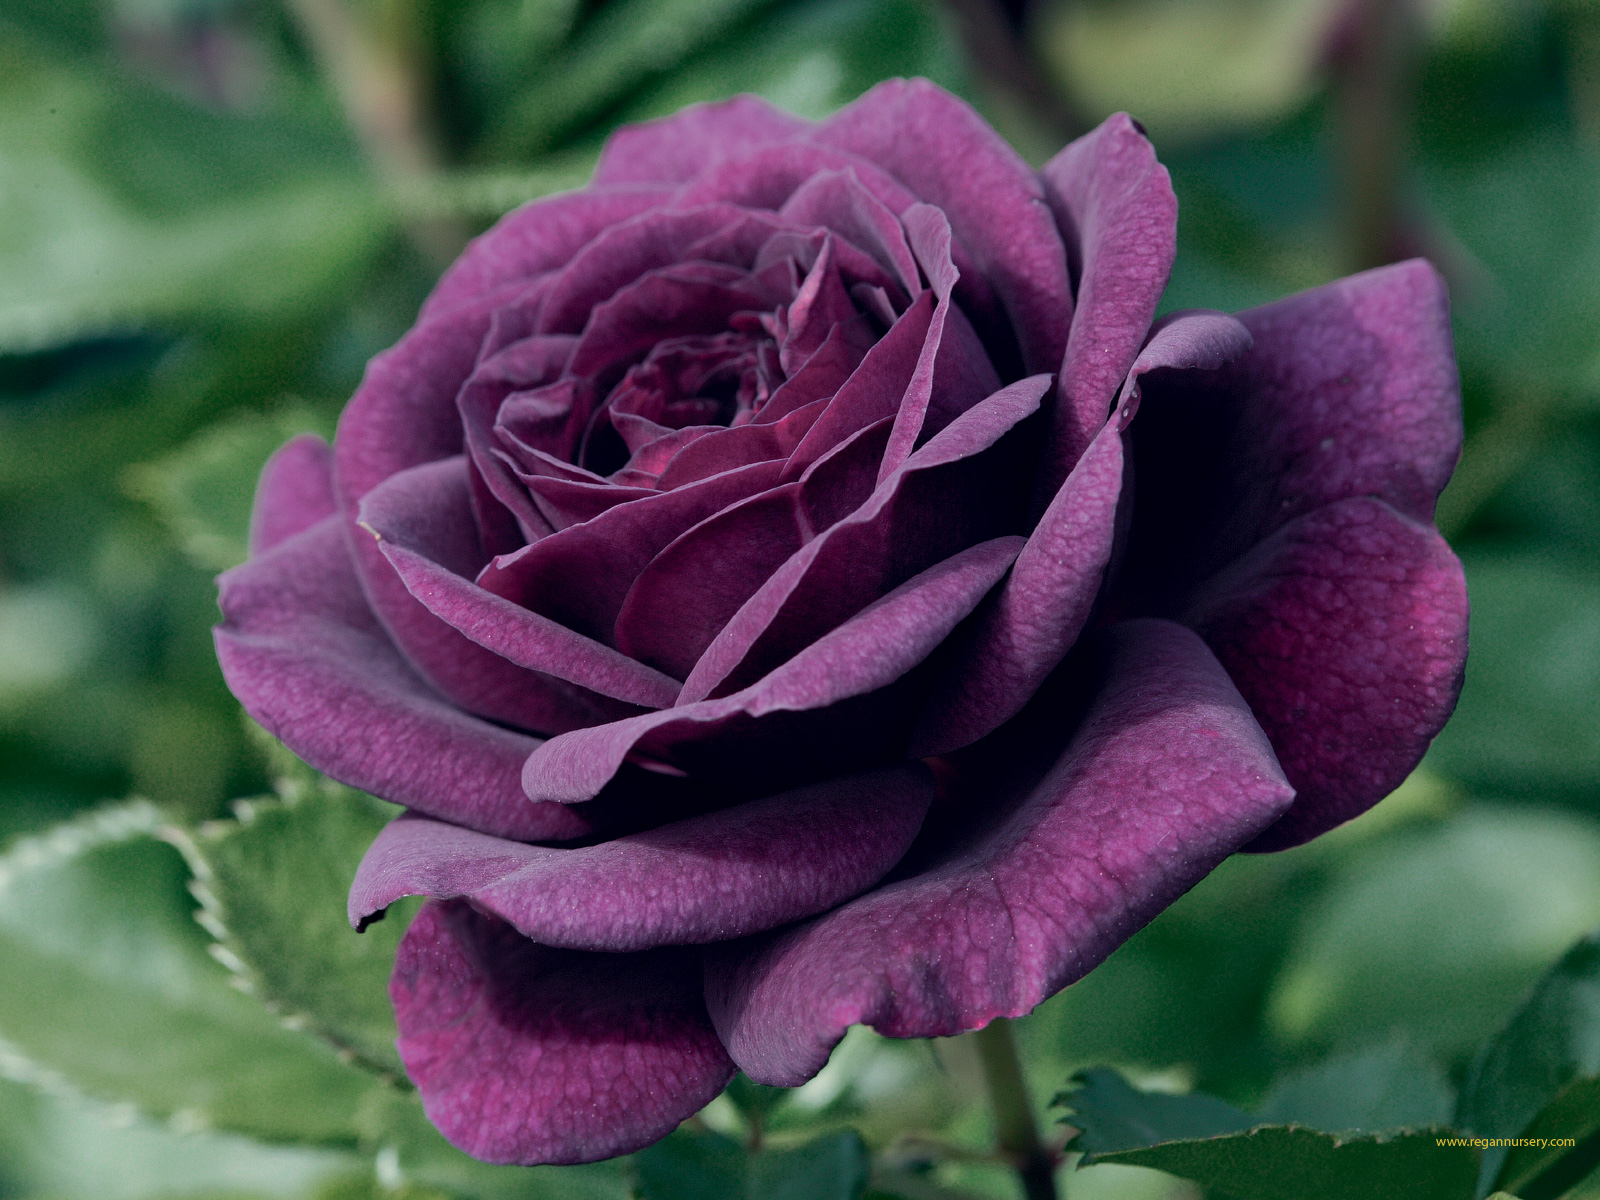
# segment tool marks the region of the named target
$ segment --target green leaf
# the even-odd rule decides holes
[[[1297,1125],[1266,1124],[1209,1096],[1176,1096],[1136,1091],[1114,1072],[1101,1069],[1082,1073],[1074,1081],[1079,1085],[1056,1099],[1073,1112],[1067,1119],[1081,1130],[1067,1148],[1085,1153],[1081,1165],[1116,1164],[1154,1168],[1195,1181],[1241,1200],[1404,1200],[1470,1200],[1479,1169],[1475,1148],[1438,1145],[1449,1130],[1404,1130],[1372,1135],[1336,1135]]]
[[[397,944],[420,901],[413,898],[394,905],[388,918],[359,935],[348,924],[346,897],[363,853],[398,809],[355,790],[324,780],[287,788],[285,797],[236,802],[237,820],[209,822],[191,834],[174,835],[195,876],[194,893],[203,905],[202,922],[226,949],[241,981],[288,1022],[318,1034],[355,1062],[396,1082],[403,1078],[394,1043],[397,1034],[387,989]]]
[[[1338,1055],[1278,1081],[1262,1103],[1259,1119],[1272,1123],[1295,1123],[1326,1130],[1384,1130],[1407,1126],[1446,1125],[1451,1119],[1455,1095],[1444,1072],[1436,1060],[1406,1039]]]
[[[865,1190],[869,1165],[868,1154],[858,1135],[849,1130],[830,1134],[793,1148],[765,1149],[751,1154],[734,1141],[718,1133],[681,1130],[635,1156],[640,1193],[644,1200],[693,1200],[712,1196],[734,1200],[857,1200]]]
[[[154,88],[55,58],[37,43],[0,30],[0,353],[19,353],[99,334],[185,321],[277,319],[347,292],[391,228],[351,151],[327,129],[274,114],[248,118],[216,114]]]
[[[1490,1147],[1485,1154],[1484,1180],[1533,1200],[1561,1194],[1552,1188],[1556,1177],[1574,1185],[1595,1163],[1599,1146],[1585,1144],[1600,1134],[1600,934],[1580,940],[1545,976],[1500,1032],[1485,1044],[1462,1089],[1456,1124],[1484,1138],[1574,1139],[1578,1147]]]
[[[1600,920],[1600,829],[1593,820],[1555,811],[1499,809],[1473,807],[1431,827],[1406,831],[1359,851],[1344,862],[1301,925],[1273,988],[1267,1015],[1278,1034],[1302,1045],[1361,1044],[1378,1031],[1405,1031],[1421,1046],[1443,1056],[1471,1053],[1496,1026],[1549,961]]]
[[[126,492],[149,503],[171,531],[181,551],[195,566],[212,571],[226,570],[247,558],[250,515],[258,476],[269,456],[292,436],[304,432],[330,433],[325,421],[308,408],[293,406],[271,414],[242,414],[210,428],[173,453],[157,461],[129,468],[123,480]]]
[[[1077,1073],[1072,1081],[1076,1086],[1057,1095],[1052,1105],[1070,1110],[1067,1119],[1081,1130],[1072,1145],[1090,1155],[1112,1153],[1178,1139],[1201,1139],[1245,1130],[1258,1123],[1253,1116],[1206,1094],[1175,1095],[1134,1089],[1118,1072],[1101,1068]]]
[[[0,1176],[16,1195],[56,1197],[60,1200],[149,1200],[154,1197],[248,1196],[303,1200],[329,1175],[362,1165],[351,1153],[321,1148],[265,1145],[236,1135],[177,1129],[74,1095],[17,1082],[0,1081]],[[12,1064],[0,1062],[0,1073]]]
[[[1151,1167],[1189,1179],[1240,1200],[1303,1200],[1314,1195],[1319,1200],[1471,1200],[1479,1160],[1474,1148],[1439,1146],[1440,1130],[1359,1136],[1335,1135],[1296,1126],[1265,1126],[1253,1130],[1200,1140],[1179,1141],[1095,1156],[1089,1162]]]
[[[1591,789],[1600,772],[1600,675],[1600,579],[1593,573],[1536,555],[1476,553],[1464,557],[1473,610],[1472,649],[1460,705],[1430,753],[1430,762],[1445,773],[1482,787],[1546,794],[1553,788],[1577,791]]]
[[[0,1037],[38,1077],[190,1127],[230,1129],[266,1139],[352,1145],[358,1136],[357,1112],[382,1083],[339,1062],[330,1048],[285,1027],[258,1002],[231,986],[229,972],[208,953],[208,940],[193,919],[184,863],[175,849],[154,837],[162,818],[151,805],[135,802],[94,813],[14,845],[0,860]]]
[[[665,74],[694,51],[774,1],[770,0],[613,0],[599,10],[560,54],[542,65],[534,81],[489,134],[492,157],[521,159],[547,151],[583,124],[645,82]]]
[[[721,98],[737,92],[752,92],[789,111],[811,119],[822,118],[887,76],[925,76],[954,89],[961,83],[960,54],[938,17],[917,0],[819,0],[813,3],[789,5],[749,23],[718,44],[707,48],[620,112],[619,120],[632,121],[662,116],[691,103]]]

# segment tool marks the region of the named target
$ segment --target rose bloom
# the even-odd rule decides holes
[[[719,1093],[737,1068],[763,1084],[797,1085],[815,1074],[852,1023],[895,1037],[950,1036],[1029,1009],[1080,976],[1234,851],[1292,847],[1366,810],[1407,776],[1454,706],[1465,656],[1466,599],[1460,566],[1430,521],[1460,446],[1459,400],[1443,284],[1423,261],[1368,272],[1244,314],[1154,314],[1174,256],[1176,204],[1168,177],[1136,123],[1118,115],[1033,171],[960,100],[919,81],[885,83],[818,125],[744,97],[614,133],[587,188],[524,206],[474,242],[442,278],[407,336],[371,363],[330,448],[311,437],[290,441],[263,471],[249,562],[224,576],[217,648],[230,686],[254,718],[321,771],[406,807],[364,857],[349,902],[358,927],[404,894],[433,896],[403,937],[392,980],[401,1056],[431,1119],[461,1149],[490,1162],[567,1163],[626,1153],[661,1137]]]

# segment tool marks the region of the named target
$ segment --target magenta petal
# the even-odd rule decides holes
[[[752,686],[736,693],[561,736],[539,746],[524,764],[523,783],[528,795],[569,804],[595,797],[631,754],[639,753],[661,762],[680,758],[679,768],[731,774],[814,770],[849,740],[849,726],[832,728],[833,746],[827,738],[827,708],[887,688],[924,660],[972,610],[1009,567],[1023,539],[1009,536],[975,546],[931,567],[814,642]],[[864,740],[880,758],[889,749],[889,733],[868,729]],[[811,727],[782,720],[791,714],[814,719]],[[760,736],[764,722],[772,736]]]
[[[810,129],[810,123],[785,113],[753,95],[741,95],[722,102],[692,105],[668,117],[618,129],[608,138],[593,176],[594,184],[647,183],[679,183],[688,181],[719,162],[772,143],[788,140]]]
[[[1337,500],[1372,495],[1417,520],[1427,521],[1459,454],[1461,431],[1458,387],[1443,283],[1427,262],[1413,261],[1353,276],[1238,316],[1255,340],[1251,351],[1217,371],[1178,372],[1146,378],[1142,414],[1131,430],[1139,498],[1122,586],[1159,612],[1181,611],[1192,588],[1288,522]]]
[[[891,80],[878,85],[816,128],[811,141],[869,159],[906,184],[917,197],[942,209],[958,237],[975,258],[978,272],[993,284],[1016,332],[1025,372],[1054,371],[1061,365],[1073,303],[1065,251],[1036,176],[1022,159],[968,105],[924,80]]]
[[[467,710],[535,732],[556,733],[613,718],[631,710],[561,678],[527,669],[544,652],[555,670],[582,666],[582,637],[542,638],[530,628],[535,622],[505,623],[504,603],[470,582],[484,564],[472,507],[465,457],[459,455],[399,472],[368,493],[360,503],[360,546],[383,562],[382,587],[400,587],[410,605],[389,604],[385,624],[397,645],[434,685]],[[595,663],[594,678],[616,684],[621,673],[613,663]],[[624,677],[634,693],[661,694],[660,682]],[[520,663],[500,652],[513,648]]]
[[[685,678],[722,627],[782,564],[804,544],[810,534],[799,500],[800,484],[788,484],[731,505],[682,534],[651,561],[634,581],[618,615],[614,640],[619,651],[676,678]]]
[[[422,308],[421,319],[426,320],[499,289],[563,265],[585,244],[608,227],[667,201],[671,190],[648,185],[585,189],[531,202],[501,218],[492,228],[475,239],[441,278]]]
[[[898,768],[833,779],[591,846],[567,849],[522,845],[425,819],[402,817],[385,828],[363,859],[350,895],[351,923],[360,924],[403,895],[466,896],[477,910],[499,917],[542,945],[597,951],[622,952],[735,938],[814,915],[857,895],[878,881],[900,860],[916,835],[933,797],[932,779],[924,768]]]
[[[1118,501],[1122,493],[1124,457],[1121,436],[1109,424],[1081,458],[1037,525],[1005,581],[980,610],[936,686],[913,737],[910,753],[916,757],[945,754],[985,736],[1021,711],[1075,643],[1089,617],[1113,548]]]
[[[730,693],[748,685],[875,600],[931,564],[963,548],[1018,528],[1017,474],[1008,450],[1017,444],[1012,435],[1035,411],[1050,382],[1048,376],[1034,376],[1005,387],[972,408],[919,449],[855,511],[812,540],[780,567],[726,624],[687,677],[679,704]],[[820,497],[815,508],[825,510],[827,497]]]
[[[488,590],[599,640],[610,642],[620,610],[634,581],[655,556],[684,531],[726,507],[775,484],[782,462],[765,462],[727,472],[684,487],[613,507],[587,522],[567,528],[513,554],[491,562],[477,581]]]
[[[1206,585],[1185,620],[1199,630],[1227,668],[1269,736],[1298,797],[1289,812],[1250,848],[1269,851],[1299,844],[1366,810],[1398,786],[1411,771],[1456,705],[1467,647],[1467,596],[1461,566],[1437,531],[1372,498],[1357,498],[1334,504],[1292,521]]]
[[[629,955],[593,954],[548,948],[522,937],[502,922],[458,901],[429,904],[419,912],[400,943],[390,987],[400,1032],[397,1048],[429,1118],[452,1144],[475,1158],[493,1163],[568,1164],[603,1159],[642,1148],[666,1135],[720,1092],[734,1071],[707,1018],[699,986],[699,955],[693,950],[669,949]]]
[[[1060,369],[1060,386],[1035,505],[1041,510],[1107,418],[1112,402],[1147,334],[1175,255],[1177,206],[1167,174],[1138,125],[1120,113],[1061,150],[1041,171],[1050,205],[1066,239],[1077,279],[1076,306]]]
[[[1143,621],[1113,628],[1108,672],[1071,744],[1060,752],[1061,716],[1049,705],[1009,735],[1014,741],[965,779],[987,811],[1011,803],[980,837],[960,844],[927,868],[794,929],[709,951],[706,996],[717,1029],[738,1065],[757,1081],[791,1087],[814,1075],[850,1024],[864,1023],[895,1037],[947,1036],[1025,1012],[1093,967],[1121,942],[1274,820],[1292,798],[1268,743],[1225,672],[1193,633],[1168,622]]]
[[[523,761],[539,741],[472,717],[437,696],[408,666],[369,611],[348,560],[339,517],[333,517],[220,577],[224,622],[215,631],[218,655],[230,689],[255,719],[309,763],[337,779],[432,815],[512,838],[567,839],[594,832],[589,818],[567,806],[530,804],[518,783]]]
[[[251,555],[259,555],[316,524],[336,511],[337,502],[333,492],[331,449],[323,439],[312,434],[303,434],[294,438],[277,450],[263,467],[252,510],[249,541]]]

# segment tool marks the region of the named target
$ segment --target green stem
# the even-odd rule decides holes
[[[1022,1182],[1027,1200],[1058,1200],[1054,1180],[1055,1158],[1040,1138],[1012,1032],[1011,1021],[1005,1018],[997,1018],[987,1026],[972,1035],[980,1056],[995,1117],[999,1149],[1014,1163]]]
[[[1360,0],[1353,13],[1354,25],[1336,90],[1344,196],[1343,213],[1349,267],[1360,270],[1390,262],[1400,250],[1403,173],[1408,127],[1408,103],[1418,19],[1413,0]]]

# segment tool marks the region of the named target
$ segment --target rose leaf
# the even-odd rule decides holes
[[[341,1063],[331,1050],[287,1028],[256,1000],[230,984],[226,950],[213,955],[184,889],[186,873],[178,852],[155,836],[164,827],[158,809],[139,801],[95,811],[38,836],[18,839],[0,859],[0,1043],[13,1068],[44,1086],[123,1104],[182,1127],[227,1129],[274,1141],[353,1145],[359,1137],[355,1114],[383,1084]]]
[[[1067,1119],[1081,1131],[1067,1149],[1083,1151],[1082,1166],[1108,1163],[1156,1168],[1224,1192],[1238,1200],[1295,1200],[1313,1194],[1325,1200],[1471,1200],[1480,1156],[1475,1147],[1439,1145],[1451,1132],[1444,1129],[1401,1129],[1379,1134],[1337,1135],[1298,1125],[1258,1124],[1255,1118],[1204,1095],[1174,1096],[1136,1091],[1112,1071],[1095,1070],[1076,1076],[1079,1086],[1056,1100],[1073,1111]]]
[[[1559,1196],[1583,1178],[1600,1160],[1600,933],[1584,937],[1548,972],[1506,1024],[1483,1047],[1466,1080],[1458,1107],[1456,1125],[1482,1137],[1575,1142],[1574,1146],[1491,1147],[1485,1154],[1482,1191],[1492,1184],[1530,1200]]]
[[[395,1082],[404,1080],[395,1047],[396,1028],[387,990],[396,947],[420,901],[411,898],[393,905],[387,917],[359,936],[347,923],[346,898],[362,853],[397,811],[393,806],[308,773],[285,779],[281,796],[236,802],[236,820],[210,822],[176,839],[196,877],[193,889],[203,906],[202,920],[225,948],[250,989],[291,1024],[319,1035],[353,1062]]]

